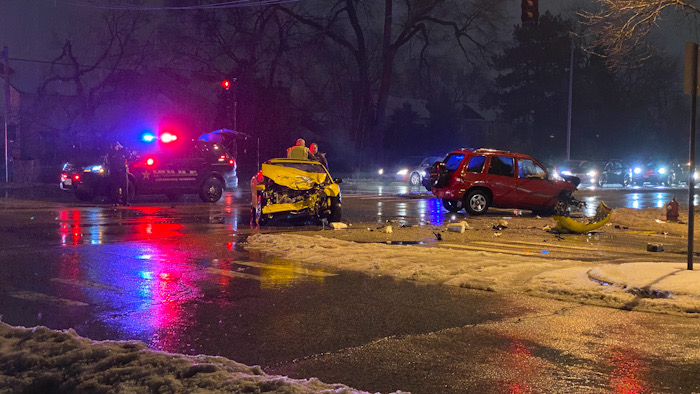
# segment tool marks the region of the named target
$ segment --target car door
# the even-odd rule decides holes
[[[164,166],[166,171],[163,178],[163,188],[182,191],[189,190],[197,190],[197,178],[199,174],[198,169],[203,167],[205,161],[200,150],[195,143],[183,149],[174,153],[169,156],[168,161]]]
[[[545,207],[551,205],[551,200],[556,197],[560,191],[551,180],[548,179],[546,170],[538,163],[531,159],[523,158],[519,158],[517,163],[518,169],[517,191],[518,199],[518,206],[523,207]]]
[[[612,183],[623,184],[625,175],[625,170],[623,164],[619,161],[615,161],[611,164],[613,164],[613,168],[614,180],[609,183]]]
[[[517,181],[515,171],[515,160],[513,156],[499,155],[488,155],[487,171],[484,175],[484,182],[490,189],[493,195],[493,199],[492,203],[496,206],[511,206],[517,203],[516,189],[517,185]]]

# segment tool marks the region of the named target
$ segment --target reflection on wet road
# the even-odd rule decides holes
[[[680,342],[656,337],[658,320],[671,327],[685,320],[605,310],[605,317],[565,315],[571,304],[442,286],[434,286],[346,272],[334,272],[245,251],[242,246],[247,236],[258,231],[287,231],[291,228],[251,229],[246,193],[229,193],[218,204],[150,202],[123,208],[97,204],[78,206],[33,203],[0,209],[2,236],[0,240],[0,313],[5,323],[28,326],[43,325],[56,329],[72,329],[91,339],[142,340],[151,348],[178,353],[220,355],[251,365],[261,365],[268,372],[300,378],[318,377],[329,382],[341,382],[368,391],[457,392],[566,392],[574,388],[621,392],[692,391],[699,379],[676,377],[679,370],[689,377],[698,367],[693,363],[665,364],[663,359],[651,357],[638,349],[645,340],[661,348]],[[452,218],[446,215],[439,200],[416,193],[404,193],[399,189],[383,188],[376,193],[347,189],[343,205],[347,221],[381,221],[397,219],[407,223],[441,223]],[[640,190],[636,199],[643,205],[668,196]],[[611,318],[622,328],[609,332]],[[563,322],[564,328],[555,328],[551,321]],[[518,330],[531,323],[537,330]],[[677,331],[693,335],[692,327]],[[640,338],[628,338],[630,332],[639,333]],[[588,327],[591,321],[600,321],[598,326]]]

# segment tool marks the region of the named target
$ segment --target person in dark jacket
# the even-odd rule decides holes
[[[322,164],[328,169],[328,164],[326,158],[326,154],[324,153],[319,152],[317,143],[312,143],[309,148],[309,159],[312,160],[320,162]]]
[[[128,205],[128,156],[123,146],[115,141],[107,155],[107,165],[109,173],[110,191],[111,196],[115,204],[119,204]]]

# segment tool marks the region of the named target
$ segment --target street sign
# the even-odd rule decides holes
[[[693,82],[691,81],[695,80],[696,84],[696,95],[700,88],[700,78],[697,76],[700,75],[700,64],[695,60],[695,67],[693,67],[693,54],[697,60],[698,52],[698,44],[693,42],[686,42],[685,52],[684,81],[684,93],[688,94],[692,94],[691,90]],[[693,68],[695,72],[695,78],[693,78]]]

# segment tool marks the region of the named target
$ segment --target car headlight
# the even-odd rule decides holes
[[[698,180],[699,175],[698,172],[696,172],[693,174],[693,178],[696,180]]]
[[[383,169],[379,169],[378,172],[379,175],[383,175],[384,174],[384,170]]]
[[[662,167],[663,168],[659,168],[658,171],[659,174],[664,174],[666,173],[666,169]]]
[[[637,168],[633,168],[635,169],[633,170],[635,174],[640,174],[642,170],[640,167],[635,167]]]
[[[566,170],[562,171],[561,170],[561,175],[568,176],[572,176],[572,173],[570,171]]]
[[[589,177],[593,177],[597,176],[597,171],[593,170],[592,170],[587,173],[587,174]]]
[[[408,169],[402,169],[400,170],[395,174],[400,175],[406,175],[408,173]]]

